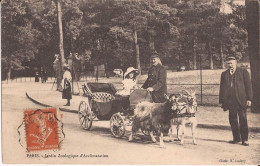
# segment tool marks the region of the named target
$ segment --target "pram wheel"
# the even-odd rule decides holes
[[[88,103],[84,101],[80,101],[82,102],[80,103],[78,112],[80,124],[83,129],[88,130],[91,128],[93,120],[93,118],[92,114],[93,114],[90,107]]]
[[[123,117],[119,114],[121,113],[116,113],[114,114],[113,114],[110,120],[110,128],[111,132],[114,137],[119,138],[123,137],[125,133],[125,123]]]

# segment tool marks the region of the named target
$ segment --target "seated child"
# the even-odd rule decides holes
[[[123,85],[123,90],[118,91],[116,94],[119,95],[125,96],[130,95],[131,88],[132,89],[136,88],[137,79],[136,78],[138,71],[138,70],[132,67],[129,67],[125,73],[124,80],[122,81]]]

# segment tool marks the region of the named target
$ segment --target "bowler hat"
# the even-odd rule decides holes
[[[235,56],[228,56],[226,59],[226,61],[235,60],[237,60]]]

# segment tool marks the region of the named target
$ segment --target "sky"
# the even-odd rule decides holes
[[[223,0],[223,3],[221,8],[221,12],[227,13],[231,13],[232,11],[230,7],[227,3],[227,2],[231,0]],[[245,5],[245,0],[234,0],[234,4],[243,5]]]

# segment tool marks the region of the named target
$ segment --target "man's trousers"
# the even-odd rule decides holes
[[[240,141],[242,138],[242,142],[247,141],[248,141],[248,130],[247,115],[246,110],[244,110],[241,108],[230,108],[229,111],[229,120],[231,127],[233,136],[233,140],[238,141]],[[239,118],[239,123],[238,120],[238,116]]]

